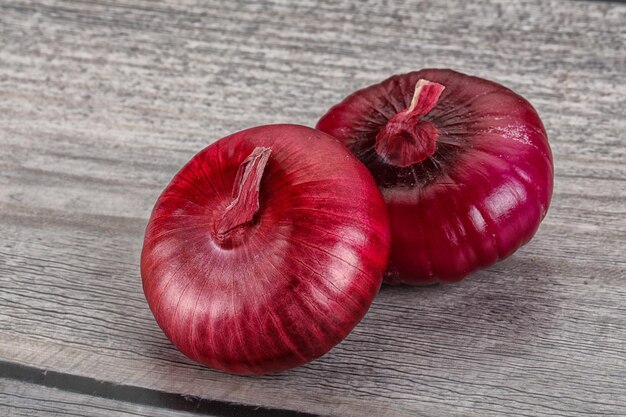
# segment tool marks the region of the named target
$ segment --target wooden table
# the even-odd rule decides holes
[[[626,415],[626,5],[608,2],[574,1],[440,1],[372,2],[271,0],[260,2],[183,1],[29,1],[3,0],[0,11],[0,415],[117,415],[188,416],[193,410],[207,415],[266,416],[336,415],[341,416],[537,416]],[[254,125],[285,122],[313,125],[326,109],[350,92],[395,74],[424,67],[448,67],[500,81],[527,97],[541,114],[551,139],[556,173],[553,206],[534,240],[515,255],[457,285],[422,288],[383,288],[367,316],[348,338],[323,358],[295,370],[264,377],[236,377],[212,371],[189,361],[170,344],[156,324],[143,297],[138,264],[145,224],[157,196],[175,172],[197,151],[226,134]]]

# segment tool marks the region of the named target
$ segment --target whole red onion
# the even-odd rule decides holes
[[[509,89],[493,82],[444,69],[429,69],[396,76],[352,94],[321,118],[316,128],[338,138],[369,168],[383,193],[389,211],[392,237],[392,248],[385,282],[393,284],[407,283],[419,285],[458,281],[476,269],[488,266],[512,253],[534,235],[549,206],[553,184],[553,169],[551,152],[542,122],[529,102]]]
[[[389,225],[384,201],[370,173],[334,138],[310,128],[292,125],[273,125],[248,129],[222,139],[199,152],[176,175],[157,200],[147,227],[141,261],[141,270],[145,295],[158,324],[175,346],[192,359],[219,370],[240,374],[268,373],[301,365],[324,354],[344,338],[366,313],[382,282],[390,245]]]

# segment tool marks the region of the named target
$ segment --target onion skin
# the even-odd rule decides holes
[[[269,125],[245,130],[221,139],[195,155],[175,176],[157,200],[147,227],[141,259],[141,271],[145,296],[158,324],[176,347],[191,359],[218,370],[236,374],[261,374],[285,370],[308,362],[322,355],[343,339],[364,316],[380,287],[390,248],[388,216],[383,198],[368,170],[336,139],[310,128],[293,125]],[[258,208],[251,222],[246,223],[236,216],[223,214],[233,201],[235,181],[240,165],[259,147],[272,149],[265,167],[254,167],[261,175],[258,191]],[[234,234],[232,225],[238,222],[242,224]]]
[[[548,210],[553,188],[553,162],[546,132],[538,115],[529,102],[506,87],[490,81],[444,69],[427,69],[391,77],[379,84],[357,91],[332,108],[318,121],[317,128],[339,139],[370,169],[383,194],[389,211],[392,239],[392,248],[385,283],[425,285],[458,281],[480,268],[484,268],[510,255],[532,238]],[[441,84],[444,88],[435,106],[421,117],[422,122],[436,127],[436,147],[433,154],[418,163],[407,166],[395,165],[384,159],[376,148],[377,136],[393,117],[408,110],[419,79]]]

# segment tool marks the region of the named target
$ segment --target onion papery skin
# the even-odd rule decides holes
[[[553,188],[553,162],[546,132],[538,114],[527,100],[505,87],[494,82],[445,69],[426,69],[392,77],[380,83],[357,91],[329,110],[318,122],[317,129],[336,137],[350,149],[371,171],[384,196],[389,211],[392,239],[392,248],[385,282],[391,284],[427,285],[440,282],[457,282],[478,269],[486,267],[510,255],[532,238],[548,210]],[[408,108],[419,79],[443,85],[444,89],[436,105],[420,119],[437,127],[438,135],[434,153],[421,162],[405,167],[395,166],[382,159],[375,149],[376,136],[392,117]]]
[[[384,200],[369,171],[336,139],[310,128],[296,125],[271,125],[248,129],[223,138],[195,155],[175,176],[157,200],[147,227],[141,259],[141,272],[145,296],[159,326],[175,346],[191,359],[218,370],[236,374],[265,374],[299,366],[321,356],[346,337],[367,311],[381,285],[390,249],[389,222]],[[258,198],[259,208],[252,223],[242,228],[235,238],[225,243],[216,238],[218,224],[232,198],[234,183],[240,164],[258,147],[271,148],[271,154],[261,178]]]

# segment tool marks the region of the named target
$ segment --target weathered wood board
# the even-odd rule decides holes
[[[340,416],[490,415],[626,415],[626,37],[626,6],[615,3],[572,1],[441,1],[372,2],[326,1],[200,2],[7,0],[0,3],[0,357],[2,361],[158,391],[237,403]],[[236,377],[214,372],[194,364],[173,348],[157,327],[143,298],[138,264],[145,224],[156,197],[175,172],[198,150],[228,133],[255,125],[283,122],[313,125],[326,109],[348,93],[396,73],[423,67],[450,67],[503,82],[528,98],[540,113],[551,138],[556,172],[553,206],[534,240],[513,256],[457,285],[422,288],[384,288],[366,318],[344,342],[318,361],[289,372],[263,377]],[[24,393],[24,402],[67,399],[70,410],[77,402],[71,394],[5,379],[2,391]],[[159,414],[147,409],[136,413]]]

